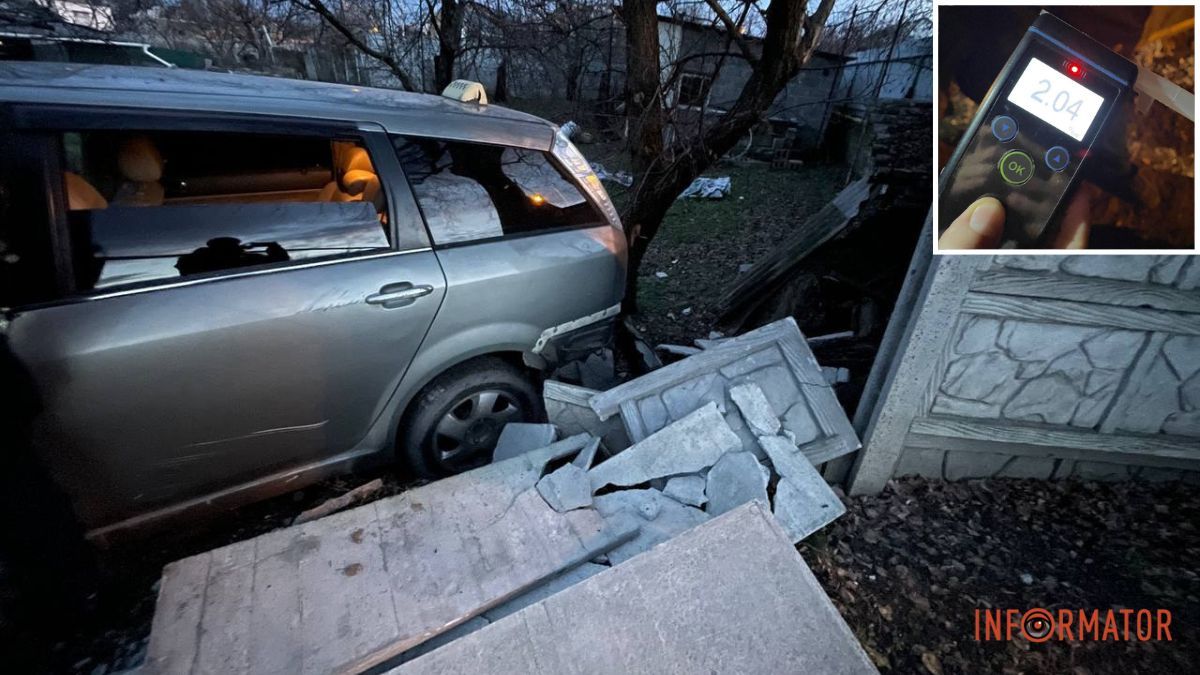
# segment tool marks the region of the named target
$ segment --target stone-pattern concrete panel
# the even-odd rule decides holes
[[[957,335],[952,339],[953,349],[932,406],[931,413],[987,419],[996,419],[1090,428],[1096,427],[1118,391],[1123,376],[1132,365],[1147,337],[1145,332],[1033,322],[975,316],[964,318]]]

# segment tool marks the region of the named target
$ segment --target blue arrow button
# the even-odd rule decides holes
[[[1017,125],[1014,119],[1006,115],[1002,115],[994,118],[991,124],[991,130],[996,139],[1003,143],[1012,140],[1017,134]]]
[[[1045,163],[1049,169],[1055,172],[1059,172],[1065,169],[1069,163],[1070,156],[1068,151],[1062,146],[1053,146],[1045,153]]]

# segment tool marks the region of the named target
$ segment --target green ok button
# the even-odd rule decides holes
[[[1010,150],[1001,157],[998,167],[1002,178],[1011,185],[1018,186],[1025,184],[1032,178],[1034,170],[1034,162],[1031,156],[1024,152],[1017,150]]]

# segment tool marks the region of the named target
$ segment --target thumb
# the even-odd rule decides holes
[[[1005,211],[1001,202],[993,197],[984,197],[975,201],[955,219],[939,239],[939,249],[983,249],[996,248],[999,244],[1003,231]]]

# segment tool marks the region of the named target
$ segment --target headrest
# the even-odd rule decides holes
[[[151,140],[144,136],[136,136],[125,141],[121,146],[118,152],[118,167],[122,175],[126,180],[134,182],[156,182],[161,179],[163,170],[163,160],[158,150]]]
[[[379,179],[373,172],[359,169],[345,171],[340,181],[343,192],[350,195],[358,195],[366,193],[373,195],[378,188],[379,184]]]
[[[354,146],[346,152],[342,166],[343,171],[349,172],[355,170],[360,170],[374,173],[373,165],[366,150],[360,147]]]
[[[107,200],[85,179],[73,172],[64,172],[64,182],[69,210],[83,210],[102,209],[108,206]]]

